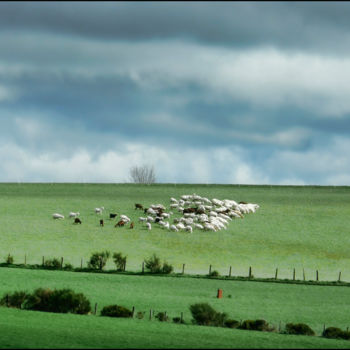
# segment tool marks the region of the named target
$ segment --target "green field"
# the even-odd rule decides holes
[[[255,277],[272,277],[277,267],[281,278],[292,278],[292,268],[296,268],[296,278],[301,280],[304,267],[306,279],[315,280],[315,271],[319,270],[319,280],[336,280],[340,270],[344,281],[350,281],[350,230],[348,222],[350,215],[350,187],[203,185],[187,185],[163,184],[149,185],[123,184],[4,184],[0,185],[0,262],[9,252],[13,255],[16,263],[23,263],[25,253],[29,264],[41,263],[42,258],[64,257],[65,261],[79,267],[82,257],[84,266],[92,252],[100,250],[120,251],[128,256],[127,270],[139,272],[143,259],[155,253],[173,265],[176,272],[180,272],[185,262],[187,273],[207,273],[210,264],[222,274],[227,274],[231,265],[233,275],[246,276],[251,265]],[[229,199],[260,204],[260,208],[257,212],[231,222],[227,230],[208,232],[194,230],[192,234],[181,232],[175,233],[154,227],[150,233],[137,220],[144,213],[134,209],[134,203],[141,203],[145,206],[159,203],[169,206],[170,198],[193,193],[210,198]],[[108,218],[110,212],[129,215],[135,222],[135,229],[114,228],[114,222]],[[82,225],[74,225],[67,215],[71,211],[81,212]],[[94,213],[94,207],[106,207],[103,216],[106,223],[104,228],[99,226],[99,216]],[[67,216],[64,220],[53,220],[51,216],[55,211]],[[114,268],[111,260],[106,268]],[[173,217],[180,215],[175,212]]]
[[[182,311],[185,321],[189,323],[191,319],[189,307],[192,303],[207,302],[217,310],[226,312],[232,318],[239,320],[263,318],[278,329],[280,321],[282,329],[287,322],[306,322],[320,335],[324,326],[335,326],[345,329],[349,326],[349,319],[346,311],[350,294],[350,287],[311,286],[242,281],[224,281],[194,278],[151,276],[130,276],[4,268],[0,268],[0,295],[17,290],[33,291],[36,287],[63,288],[71,288],[78,292],[83,292],[89,299],[93,306],[97,303],[99,313],[103,306],[113,304],[123,305],[131,309],[133,305],[136,311],[146,311],[145,319],[122,320],[90,315],[85,316],[57,314],[0,308],[0,348],[46,348],[50,347],[63,348],[124,348],[128,347],[133,348],[350,348],[350,341],[324,339],[319,337],[295,336],[189,325],[178,325],[171,323],[162,323],[155,319],[149,320],[149,310],[164,311],[171,317],[180,316]],[[217,288],[223,289],[223,299],[217,299],[216,295]]]
[[[159,184],[153,185],[115,184],[4,184],[0,185],[0,263],[10,252],[16,264],[23,264],[25,255],[27,264],[41,264],[42,258],[64,257],[64,261],[79,267],[83,258],[84,267],[92,252],[107,250],[127,254],[127,271],[140,271],[143,260],[155,253],[173,265],[178,273],[186,263],[186,274],[207,274],[209,266],[227,276],[230,265],[234,276],[246,276],[251,265],[254,277],[274,277],[275,269],[279,269],[279,278],[292,278],[293,269],[296,268],[296,279],[302,279],[303,268],[308,280],[315,280],[315,271],[319,270],[319,280],[338,280],[338,272],[342,271],[342,281],[350,281],[349,254],[350,232],[348,221],[350,214],[350,187],[194,185]],[[103,306],[116,303],[140,311],[166,311],[170,317],[180,316],[182,311],[186,321],[190,323],[189,305],[198,302],[209,302],[216,310],[227,312],[230,317],[238,320],[263,318],[277,327],[283,326],[288,322],[306,322],[320,335],[324,325],[346,329],[350,324],[347,314],[347,305],[350,295],[350,287],[220,280],[183,277],[85,273],[7,268],[0,268],[0,294],[21,290],[33,291],[37,287],[70,288],[87,295],[93,305],[97,303],[99,311]],[[0,347],[110,348],[264,348],[350,348],[349,341],[323,339],[319,337],[294,336],[188,325],[165,324],[155,320],[118,320],[91,316],[62,315],[0,308]],[[227,199],[260,204],[258,212],[232,221],[227,230],[208,232],[194,230],[192,234],[181,232],[174,233],[154,226],[150,232],[137,220],[144,213],[134,209],[134,203],[170,205],[170,198],[193,193],[210,198]],[[135,229],[114,227],[115,220],[109,220],[109,212],[128,215],[135,223]],[[73,225],[68,216],[70,211],[79,211],[82,225]],[[52,215],[56,211],[66,216],[65,220],[53,220]],[[94,207],[105,207],[104,215],[100,216],[94,212]],[[223,289],[224,299],[216,299],[217,288]],[[105,227],[98,226],[101,217],[105,220]],[[110,260],[106,269],[116,268]],[[173,218],[180,215],[175,212]]]

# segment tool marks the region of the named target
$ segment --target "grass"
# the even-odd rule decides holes
[[[77,292],[83,292],[90,300],[93,306],[98,303],[98,315],[103,306],[116,304],[146,312],[145,319],[115,319],[91,315],[57,314],[0,308],[0,348],[350,348],[349,341],[324,339],[319,337],[296,336],[190,325],[191,315],[188,306],[198,302],[207,302],[217,310],[227,312],[231,318],[239,320],[263,318],[277,328],[280,320],[283,328],[286,322],[305,322],[320,335],[324,325],[335,326],[345,329],[349,324],[346,309],[350,294],[350,287],[338,287],[306,286],[279,284],[169,277],[110,275],[52,271],[0,268],[0,295],[17,290],[33,291],[36,287],[63,288],[71,288]],[[182,311],[187,325],[179,325],[159,322],[154,318],[150,321],[148,317],[150,309],[155,310],[155,314],[160,311],[166,311],[170,318],[179,316]],[[223,289],[223,299],[216,299],[217,288]]]
[[[350,207],[347,203],[350,189],[345,187],[197,185],[178,185],[170,184],[158,185],[112,184],[9,184],[1,183],[0,188],[0,233],[2,240],[0,251],[0,259],[11,253],[15,259],[15,263],[23,263],[25,253],[29,264],[41,263],[42,257],[50,258],[63,256],[66,261],[78,267],[83,259],[84,266],[92,252],[103,250],[120,251],[128,256],[127,270],[141,270],[142,260],[155,253],[173,265],[176,273],[182,271],[182,263],[186,263],[186,272],[206,274],[209,266],[223,274],[227,274],[230,265],[233,275],[246,276],[251,265],[255,277],[273,277],[278,266],[280,278],[291,278],[293,269],[296,268],[296,278],[301,280],[303,267],[308,281],[315,278],[315,271],[319,270],[319,280],[337,280],[339,271],[342,271],[342,280],[350,281],[348,245],[350,241],[348,221]],[[134,209],[134,203],[141,203],[145,206],[160,203],[168,205],[170,197],[196,193],[209,198],[225,198],[256,203],[261,207],[257,212],[231,222],[228,229],[217,232],[206,232],[194,230],[193,234],[169,232],[155,226],[150,233],[137,220],[144,213]],[[130,216],[135,223],[135,229],[114,228],[114,221],[109,219],[109,211]],[[81,212],[82,225],[72,225],[73,220],[67,218],[69,211]],[[99,216],[94,213],[94,207],[104,206],[105,227],[99,227]],[[53,220],[51,216],[55,211],[66,215],[66,220]],[[114,268],[111,261],[106,268]]]
[[[146,349],[185,348],[277,348],[335,348],[349,348],[349,341],[328,339],[317,337],[297,336],[249,331],[244,331],[210,327],[168,324],[156,321],[146,322],[142,320],[114,319],[103,317],[53,314],[18,310],[2,309],[0,315],[0,325],[1,333],[0,348],[139,348]]]
[[[52,271],[0,268],[0,296],[19,290],[25,290],[30,292],[39,287],[58,288],[71,288],[76,292],[83,292],[91,302],[92,308],[97,303],[98,313],[104,306],[114,304],[122,305],[130,309],[134,306],[136,312],[145,311],[147,320],[150,308],[156,313],[165,310],[170,317],[179,317],[182,311],[185,321],[190,322],[191,318],[189,305],[200,302],[207,302],[219,311],[225,312],[232,318],[237,320],[254,319],[264,319],[278,328],[280,321],[282,326],[289,322],[296,323],[300,322],[307,323],[320,336],[324,325],[338,327],[344,329],[350,326],[348,316],[345,311],[350,297],[350,288],[337,286],[314,286],[251,282],[247,281],[231,281],[204,279],[151,276],[114,275]],[[216,295],[219,288],[223,290],[223,299],[217,299]]]

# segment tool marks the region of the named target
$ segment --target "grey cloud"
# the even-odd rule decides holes
[[[244,47],[255,45],[269,45],[295,49],[314,50],[348,52],[350,25],[348,19],[350,4],[345,2],[261,2],[198,2],[148,2],[144,3],[122,2],[29,2],[13,3],[4,1],[0,5],[0,27],[4,30],[27,30],[52,32],[110,40],[135,40],[185,38],[211,44]]]

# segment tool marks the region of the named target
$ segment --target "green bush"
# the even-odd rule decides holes
[[[190,306],[190,310],[193,318],[192,323],[199,325],[212,326],[224,326],[225,321],[227,320],[227,316],[225,313],[221,313],[214,310],[209,304],[205,303],[198,303]]]
[[[168,320],[168,317],[165,312],[159,312],[159,314],[158,312],[156,316],[155,316],[159,321],[164,322]]]
[[[322,336],[326,338],[343,339],[349,340],[350,338],[350,332],[348,331],[344,331],[339,328],[335,327],[328,327],[323,331]]]
[[[74,269],[73,265],[69,263],[65,263],[64,267],[62,268],[65,270],[74,270]]]
[[[172,319],[174,323],[181,324],[185,324],[185,322],[183,319],[182,321],[180,317],[173,317]]]
[[[61,263],[59,259],[55,258],[51,259],[49,259],[44,262],[44,267],[52,269],[60,269],[61,265]]]
[[[285,333],[287,334],[306,335],[311,336],[315,335],[315,333],[307,324],[301,323],[292,324],[294,323],[287,323],[285,329]]]
[[[27,293],[23,291],[17,291],[12,294],[5,294],[1,300],[0,301],[0,305],[7,306],[7,307],[22,308],[22,305],[25,300],[27,296]]]
[[[44,289],[42,288],[38,288],[31,294],[27,296],[23,306],[23,308],[29,310],[62,313],[87,314],[91,311],[91,306],[89,300],[81,293],[76,293],[70,289],[52,290],[48,288]]]
[[[169,274],[173,272],[173,266],[169,264],[166,262],[164,262],[162,268],[162,273],[167,274]]]
[[[106,250],[107,251],[101,252],[96,252],[92,254],[88,263],[88,268],[99,270],[102,270],[106,264],[110,256],[110,252]]]
[[[14,260],[13,255],[12,257],[9,253],[8,256],[4,259],[6,259],[6,263],[9,264],[13,264],[14,262]]]
[[[132,317],[132,311],[128,309],[125,307],[117,305],[108,305],[110,306],[105,306],[101,311],[101,316],[116,317]]]
[[[269,331],[272,330],[266,321],[261,319],[257,319],[259,320],[247,320],[243,321],[241,325],[237,328],[241,329],[246,330],[265,331]]]
[[[24,309],[39,311],[50,311],[50,298],[53,292],[51,289],[47,288],[46,289],[42,288],[37,288],[32,294],[28,295],[24,304]]]
[[[118,252],[120,253],[114,253],[113,256],[113,260],[117,268],[117,271],[125,271],[126,261],[127,257],[122,255],[122,253]]]
[[[153,254],[149,259],[145,259],[145,265],[146,269],[150,271],[152,273],[160,273],[162,272],[162,268],[161,264],[160,259],[156,254]]]
[[[224,326],[228,328],[238,328],[240,324],[240,322],[236,320],[231,319],[227,319],[224,323]]]
[[[216,277],[220,276],[219,272],[216,270],[212,270],[214,271],[210,271],[212,272],[208,275],[211,277]]]

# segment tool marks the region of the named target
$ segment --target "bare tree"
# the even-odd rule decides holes
[[[130,168],[130,177],[132,182],[137,183],[148,184],[155,183],[156,180],[155,175],[154,166],[146,165],[142,165],[144,166],[134,166]]]

